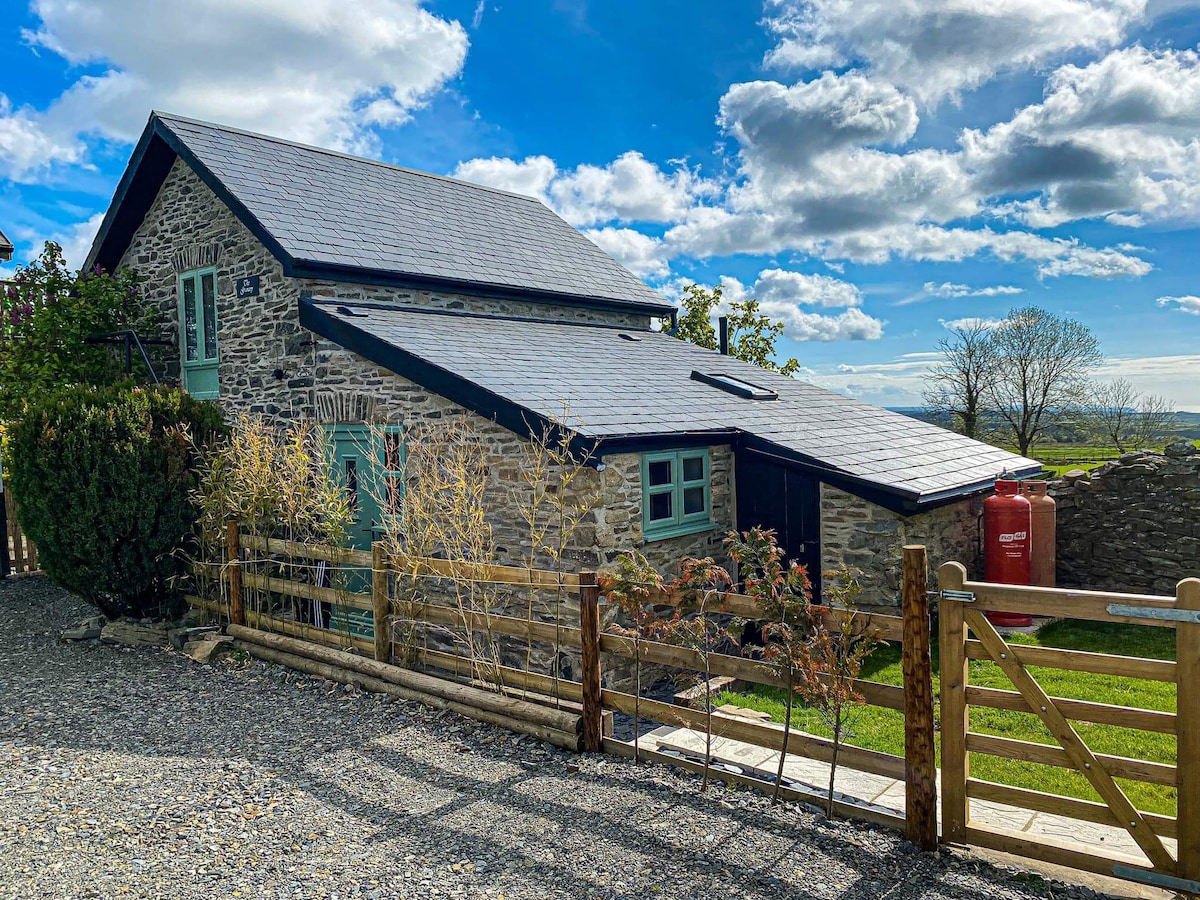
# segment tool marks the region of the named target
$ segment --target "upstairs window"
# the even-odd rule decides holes
[[[698,532],[712,527],[711,510],[710,462],[707,447],[698,449],[660,452],[644,454],[642,462],[643,509],[643,532],[648,541]]]
[[[217,399],[219,395],[218,366],[219,361],[217,293],[217,271],[213,268],[184,272],[179,279],[182,370],[184,388],[199,399]]]

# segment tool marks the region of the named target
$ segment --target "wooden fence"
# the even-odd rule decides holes
[[[489,681],[503,691],[533,692],[557,703],[576,704],[583,714],[582,749],[631,755],[629,746],[604,735],[613,711],[669,725],[706,729],[705,710],[678,703],[655,700],[602,686],[604,669],[615,661],[730,676],[746,683],[785,686],[785,678],[774,664],[733,654],[711,653],[705,661],[699,652],[651,640],[638,640],[603,630],[600,623],[613,612],[603,601],[595,573],[566,574],[511,566],[482,566],[436,559],[389,556],[378,543],[372,552],[340,550],[261,538],[242,533],[231,523],[225,567],[199,565],[197,571],[224,584],[224,599],[189,596],[193,606],[224,616],[233,622],[367,654],[377,661],[406,660],[474,682]],[[907,781],[906,816],[837,802],[837,810],[906,831],[911,840],[929,848],[936,846],[936,770],[934,764],[934,718],[929,655],[929,611],[925,589],[925,548],[906,548],[906,560],[915,574],[906,597],[913,626],[894,616],[863,615],[864,625],[883,641],[905,642],[905,687],[862,681],[857,684],[867,703],[905,712],[907,757],[903,757],[843,744],[839,752],[839,766]],[[562,591],[578,601],[577,619],[548,621],[433,602],[414,602],[398,595],[396,582],[405,578],[455,578],[521,588]],[[485,667],[461,653],[394,639],[400,623],[412,622],[545,644],[579,653],[578,680],[493,662]],[[279,615],[245,602],[248,590],[370,612],[374,626],[373,638],[322,628]],[[371,570],[371,590],[354,592],[262,574],[262,562],[267,558],[318,560]],[[783,727],[713,712],[713,734],[777,751],[784,745]],[[788,755],[830,761],[833,742],[792,728],[786,739]],[[751,619],[765,618],[754,597],[727,592],[715,610]],[[687,762],[649,750],[644,757],[687,767]],[[714,777],[747,781],[728,772],[714,771]]]
[[[37,547],[24,533],[20,526],[16,508],[11,491],[5,491],[3,495],[6,509],[6,515],[8,539],[6,546],[0,548],[0,552],[8,553],[11,574],[29,574],[39,570],[38,554]]]
[[[941,839],[1193,892],[1200,887],[1200,767],[1092,753],[1070,723],[1080,721],[1177,735],[1177,759],[1200,761],[1200,578],[1181,582],[1176,598],[1031,588],[971,582],[961,564],[947,563],[938,570],[939,592],[928,592],[925,548],[905,547],[902,616],[864,615],[864,625],[882,640],[902,644],[903,686],[861,681],[856,685],[868,704],[904,712],[904,757],[843,744],[838,765],[905,781],[904,816],[842,804],[840,811],[903,830],[911,841],[929,849],[938,845],[939,775],[934,756],[936,707],[931,668],[931,598],[940,605]],[[603,687],[603,674],[630,663],[727,676],[757,685],[786,686],[782,672],[770,663],[732,654],[709,654],[604,630],[611,612],[594,573],[565,574],[524,568],[388,555],[379,543],[372,552],[337,550],[252,537],[230,526],[228,560],[223,567],[200,566],[201,573],[220,576],[224,599],[192,597],[190,602],[234,622],[351,651],[381,663],[396,662],[562,707],[581,712],[580,749],[630,756],[632,747],[605,735],[604,717],[615,712],[704,732],[708,723],[705,710]],[[983,616],[987,608],[1073,619],[1175,628],[1178,662],[1009,644]],[[577,679],[494,662],[486,666],[448,646],[415,645],[396,636],[411,622],[465,634],[480,633],[576,651],[581,666]],[[407,597],[399,583],[413,578],[452,579],[565,593],[578,602],[569,615],[552,620]],[[1060,669],[1173,682],[1178,690],[1176,713],[1049,697],[1028,667]],[[1070,841],[1011,831],[971,818],[972,799],[1126,829],[1144,858]],[[974,778],[969,774],[972,753],[1078,770],[1096,790],[1100,803]],[[245,601],[253,593],[339,605],[367,613],[375,627],[372,638],[313,625]],[[369,587],[355,592],[271,575],[262,564],[268,559],[320,561],[370,572]],[[1038,716],[1059,745],[1039,744],[971,730],[970,707],[1016,710]],[[711,734],[777,751],[785,744],[781,726],[713,712]],[[1177,817],[1136,810],[1114,778],[1174,786],[1179,796]],[[787,735],[787,754],[826,761],[832,757],[832,741],[794,729]],[[969,662],[991,659],[1013,683],[1013,691],[971,685]],[[753,597],[727,592],[718,609],[748,619],[765,618]],[[644,750],[645,758],[695,769],[685,758]],[[713,777],[764,783],[717,769]],[[1173,854],[1163,839],[1177,842]]]
[[[1200,578],[1181,581],[1175,598],[1004,585],[967,581],[965,567],[949,562],[937,571],[941,590],[940,629],[942,785],[942,826],[945,839],[1196,894],[1200,883]],[[1096,622],[1123,623],[1175,629],[1177,662],[1007,643],[986,617],[987,609]],[[1031,667],[1110,675],[1175,684],[1176,713],[1048,696]],[[1108,851],[1097,845],[1012,831],[972,819],[971,799],[990,801],[1074,820],[1123,828],[1141,852],[1140,856]],[[970,754],[982,754],[1074,770],[1088,780],[1100,803],[971,778]],[[1176,735],[1176,765],[1092,752],[1071,722],[1078,721]],[[1013,710],[1036,715],[1057,744],[1041,744],[971,730],[970,707]],[[1156,815],[1137,810],[1115,778],[1175,787],[1177,794],[1177,816]],[[970,685],[970,660],[995,662],[1015,688],[1010,691]],[[1177,840],[1174,854],[1163,840]]]

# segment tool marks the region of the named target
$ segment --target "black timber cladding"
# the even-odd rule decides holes
[[[664,299],[536,199],[465,182],[165,114],[154,113],[134,153],[87,261],[111,269],[116,265],[149,207],[176,156],[182,157],[281,262],[286,275],[474,293],[666,315],[673,309]]]
[[[356,315],[339,311],[338,306],[301,300],[301,324],[381,365],[515,430],[532,415],[542,420],[561,418],[568,407],[567,425],[576,436],[596,442],[601,453],[641,450],[687,443],[735,443],[800,467],[812,475],[889,506],[912,509],[983,488],[1003,470],[1024,474],[1040,470],[1040,464],[923,422],[833,393],[810,383],[781,376],[658,333],[638,331],[636,341],[626,340],[618,328],[402,308],[355,306]],[[690,377],[694,370],[723,373],[776,391],[779,400],[765,401],[743,398]]]

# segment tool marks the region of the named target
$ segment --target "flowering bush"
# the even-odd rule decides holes
[[[39,259],[19,268],[0,292],[0,422],[19,419],[31,398],[41,397],[57,389],[79,384],[110,385],[125,378],[124,363],[112,346],[86,343],[90,335],[131,329],[145,338],[153,328],[158,317],[143,301],[134,275],[126,270],[114,276],[98,271],[72,273],[66,266],[60,246],[48,241]],[[146,372],[135,368],[135,377]]]

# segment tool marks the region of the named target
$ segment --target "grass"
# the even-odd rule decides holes
[[[1015,635],[1008,639],[1013,643],[1160,659],[1175,659],[1174,630],[1131,625],[1067,621],[1049,624],[1033,636]],[[1033,667],[1029,668],[1049,695],[1170,712],[1175,710],[1175,684],[1119,677]],[[1100,799],[1085,778],[1075,771],[972,753],[970,764],[971,777],[1095,801]],[[1176,747],[1175,736],[1102,725],[1074,723],[1079,735],[1094,752],[1175,764]],[[903,756],[903,715],[898,711],[869,706],[857,707],[850,744]],[[971,730],[1055,746],[1057,742],[1034,714],[974,707],[970,708]],[[784,721],[784,691],[761,685],[743,692],[722,692],[716,705],[729,704],[769,713],[774,721]],[[1176,788],[1121,780],[1120,784],[1136,807],[1149,812],[1174,815],[1176,810]],[[902,683],[900,648],[895,645],[883,645],[871,656],[863,670],[863,679],[897,685]],[[970,684],[1013,691],[1012,685],[996,664],[982,660],[970,662]],[[821,736],[831,735],[815,711],[798,707],[793,712],[794,727]],[[934,652],[934,692],[938,692],[936,634]]]

